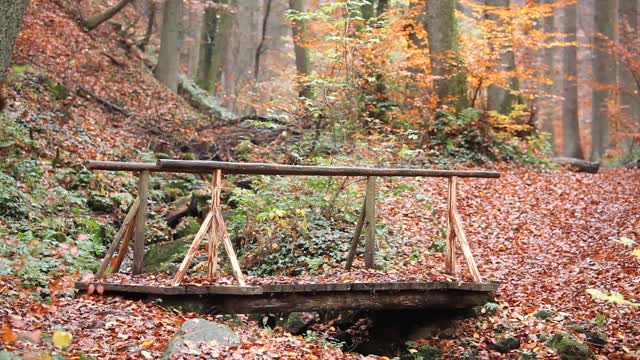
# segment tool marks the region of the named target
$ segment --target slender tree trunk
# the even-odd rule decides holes
[[[438,78],[434,79],[435,91],[439,99],[439,105],[454,105],[458,110],[468,106],[468,100],[466,94],[466,82],[464,76],[451,66],[449,59],[456,57],[457,45],[457,26],[455,16],[455,0],[427,0],[427,13],[425,26],[428,33],[429,47],[432,75]]]
[[[178,41],[182,16],[183,5],[182,0],[166,0],[163,9],[163,21],[161,33],[161,40],[160,53],[158,59],[158,64],[155,71],[155,75],[157,79],[171,90],[177,93],[178,82],[177,82],[179,54]]]
[[[551,98],[540,99],[538,108],[539,114],[542,119],[542,130],[550,134],[549,142],[550,142],[553,153],[556,153],[556,137],[554,125],[554,114],[553,107],[548,105],[553,101]],[[548,95],[555,95],[556,88],[555,83],[555,67],[554,60],[555,48],[551,47],[546,47],[543,51],[543,63],[545,67],[544,77],[551,80],[551,84],[544,84],[544,92]],[[543,19],[543,32],[546,34],[551,34],[555,32],[555,17],[553,13]],[[551,4],[555,0],[541,0],[546,4]],[[554,38],[549,37],[547,42],[553,42]]]
[[[198,71],[197,82],[200,87],[205,90],[211,92],[215,85],[213,78],[214,74],[213,59],[216,43],[220,37],[217,36],[218,26],[218,10],[216,6],[206,7],[205,10],[201,33]]]
[[[593,56],[592,69],[594,78],[595,86],[592,93],[592,127],[591,134],[592,142],[591,155],[590,157],[592,161],[599,161],[608,148],[609,138],[608,134],[609,128],[608,110],[607,103],[610,92],[606,88],[614,83],[616,75],[615,61],[607,52],[607,41],[614,38],[615,0],[596,0],[594,3],[594,23],[595,25],[593,43],[594,47],[592,51]]]
[[[133,0],[121,0],[109,9],[101,13],[82,21],[84,27],[89,31],[93,30],[104,22],[108,20],[114,16],[123,9],[126,5]]]
[[[376,16],[380,16],[385,12],[387,7],[388,7],[388,0],[379,0],[376,9]]]
[[[148,11],[149,11],[147,24],[145,34],[142,40],[138,43],[138,47],[143,51],[145,51],[151,37],[153,33],[153,29],[155,22],[156,10],[156,6],[155,1],[151,0],[152,1],[148,1]]]
[[[625,67],[621,64],[618,64],[618,77],[622,87],[619,101],[623,111],[627,116],[627,128],[631,128],[640,129],[640,99],[637,94],[637,86],[632,73]],[[618,28],[619,34],[637,34],[638,28],[638,2],[634,0],[620,0],[618,11]],[[626,139],[623,146],[628,147],[632,142]]]
[[[360,9],[362,17],[365,23],[369,20],[374,16],[374,7],[373,0],[369,0],[369,2],[361,5]]]
[[[2,85],[5,72],[11,63],[13,50],[23,17],[28,4],[28,0],[0,0],[0,87],[0,110],[4,107],[5,101],[2,92]]]
[[[503,87],[494,85],[490,85],[487,92],[487,109],[506,114],[510,113],[513,105],[517,97],[510,92],[519,89],[519,84],[518,79],[514,77],[510,77],[507,89]],[[513,50],[506,51],[502,49],[494,49],[494,51],[500,51],[500,63],[495,68],[501,71],[515,71],[515,58]],[[484,0],[485,6],[496,8],[507,8],[511,5],[509,0]],[[492,14],[487,14],[486,18],[499,24],[504,26],[506,24],[501,24],[501,20],[499,16]]]
[[[310,72],[310,67],[308,51],[306,47],[301,45],[301,38],[306,30],[306,26],[305,22],[301,20],[297,20],[291,25],[294,44],[295,61],[298,78],[299,78],[298,83],[304,82],[301,79],[305,78]],[[304,12],[304,0],[289,0],[290,9],[299,12]],[[312,98],[311,89],[307,86],[303,84],[300,84],[300,90],[299,97]]]
[[[563,84],[562,121],[563,155],[569,157],[583,159],[584,157],[580,141],[578,110],[578,92],[577,79],[578,75],[577,60],[577,48],[574,46],[567,46],[563,48]],[[574,3],[564,7],[565,15],[563,33],[567,36],[566,41],[574,43],[577,39],[577,5]]]
[[[260,41],[255,53],[254,71],[255,81],[257,82],[259,78],[260,68],[260,58],[265,49],[264,50],[266,37],[267,28],[269,17],[271,10],[271,6],[272,0],[266,0],[266,9],[262,20],[261,37]]]

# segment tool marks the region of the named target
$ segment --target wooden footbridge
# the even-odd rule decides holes
[[[221,312],[243,313],[309,311],[351,309],[413,309],[436,308],[466,308],[485,303],[490,300],[498,284],[483,282],[475,262],[456,207],[456,190],[457,178],[496,178],[500,176],[497,172],[487,171],[319,166],[303,166],[259,163],[240,163],[187,160],[160,160],[156,163],[145,163],[102,161],[89,161],[87,167],[92,170],[129,171],[140,174],[138,194],[108,250],[92,283],[76,282],[76,287],[83,290],[99,285],[108,293],[162,298],[166,303],[198,302]],[[373,268],[376,248],[375,235],[375,198],[377,177],[448,177],[448,207],[445,267],[448,274],[456,274],[456,248],[460,249],[473,283],[435,282],[280,284],[256,286],[247,286],[222,215],[220,198],[222,174],[315,176],[364,176],[367,180],[365,197],[359,219],[356,225],[345,267],[346,271],[351,270],[363,229],[365,233],[364,263],[366,268]],[[144,273],[145,229],[150,174],[155,172],[212,174],[210,209],[171,283],[165,286],[113,283],[103,280],[105,273],[118,273],[132,241],[133,254],[132,273],[139,274]],[[218,270],[218,246],[221,241],[231,266],[237,286],[199,286],[182,284],[191,263],[205,237],[208,237],[207,258],[207,276],[214,284]]]

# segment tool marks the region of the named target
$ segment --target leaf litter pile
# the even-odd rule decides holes
[[[502,282],[495,298],[500,310],[455,323],[453,335],[420,340],[441,348],[448,357],[455,358],[463,352],[462,340],[477,348],[482,358],[509,358],[493,350],[493,344],[502,336],[509,335],[520,339],[521,348],[549,358],[556,356],[543,340],[558,331],[569,332],[583,341],[586,336],[578,326],[601,329],[607,340],[604,345],[590,344],[591,350],[605,358],[637,358],[640,341],[640,308],[632,303],[640,303],[640,260],[631,253],[640,238],[640,172],[632,170],[611,170],[595,175],[574,174],[563,171],[538,172],[508,169],[502,172],[502,178],[493,180],[462,180],[460,186],[459,207],[483,280],[496,280]],[[74,336],[65,352],[69,355],[84,354],[106,358],[158,356],[183,319],[197,315],[172,312],[142,302],[87,294],[75,299],[63,298],[50,305],[36,303],[21,295],[3,296],[0,304],[5,340],[15,338],[14,347],[40,349],[51,343],[46,340],[31,342],[37,332],[51,333],[56,326],[63,328]],[[241,316],[236,322],[228,322],[241,336],[243,343],[240,348],[200,347],[195,352],[234,358],[269,358],[269,354],[277,354],[282,358],[357,358],[362,356],[345,353],[280,331],[268,332]],[[387,200],[381,207],[379,217],[407,239],[406,250],[427,248],[423,235],[437,231],[430,220],[433,212],[413,197],[399,196]],[[405,281],[428,280],[416,275],[415,268],[422,268],[427,275],[443,273],[442,256],[424,251],[424,259],[413,264],[397,259],[408,268],[406,275],[393,269],[388,272],[355,270],[351,274],[336,270],[323,277],[309,278],[248,278],[251,284],[282,283],[302,283],[316,281]],[[431,199],[440,221],[444,213],[446,183],[437,179],[407,181]],[[465,281],[467,272],[462,261],[458,259],[459,281]],[[16,292],[14,284],[4,282],[3,294]],[[131,281],[127,275],[113,275],[109,281]],[[588,293],[616,294],[606,301]],[[160,283],[168,282],[168,277],[150,274]],[[232,284],[231,278],[223,277],[220,284]],[[211,321],[223,321],[220,316],[207,316]],[[544,310],[550,316],[537,316]],[[437,280],[445,275],[434,275]]]

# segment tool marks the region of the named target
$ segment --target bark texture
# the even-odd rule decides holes
[[[595,85],[592,94],[592,125],[591,132],[592,144],[590,157],[592,161],[598,162],[608,147],[609,139],[608,133],[609,129],[609,124],[607,102],[609,95],[609,91],[607,87],[612,85],[615,81],[616,77],[616,65],[614,59],[606,52],[607,46],[607,39],[614,39],[614,25],[616,4],[615,0],[598,0],[594,2],[594,26],[595,24],[593,43],[594,47],[592,51],[593,56],[592,69]]]
[[[455,0],[427,0],[427,13],[425,26],[428,33],[429,47],[432,74],[435,78],[434,83],[435,91],[439,99],[440,105],[452,105],[459,109],[467,106],[468,102],[466,96],[466,86],[464,77],[449,65],[449,59],[456,56],[457,44],[457,26],[455,16]]]
[[[640,98],[638,95],[638,88],[632,73],[625,67],[620,64],[618,66],[618,78],[622,87],[619,100],[622,111],[626,114],[627,128],[636,129],[640,129]],[[621,34],[637,34],[638,28],[638,1],[634,0],[620,0],[618,10],[619,14],[618,19],[619,20],[618,27]],[[624,145],[628,147],[632,142],[627,140]],[[625,41],[624,36],[622,36],[621,41]]]
[[[158,59],[158,64],[155,71],[155,75],[157,79],[171,90],[177,93],[178,83],[178,64],[179,56],[178,41],[181,23],[183,7],[182,0],[166,0],[163,9],[163,21],[161,33],[161,40],[160,53]]]
[[[567,46],[563,48],[563,62],[562,64],[564,77],[563,80],[562,95],[564,99],[562,103],[562,131],[563,155],[567,157],[583,159],[584,157],[580,141],[578,110],[578,92],[577,79],[578,75],[577,58],[577,48],[574,46]],[[577,39],[577,4],[571,4],[564,7],[565,15],[563,28],[562,32],[566,34],[566,41],[574,43]]]
[[[542,130],[550,134],[550,139],[549,139],[553,152],[556,153],[556,136],[554,126],[554,114],[553,107],[548,105],[554,100],[548,99],[541,100],[545,103],[540,103],[539,109],[542,120]],[[544,89],[545,93],[549,95],[554,95],[556,91],[555,82],[555,61],[554,63],[555,49],[552,47],[548,47],[543,50],[543,63],[546,69],[544,76],[548,79],[552,80],[552,84],[545,84]],[[555,18],[553,13],[543,19],[543,32],[546,34],[550,34],[555,32]],[[555,0],[543,0],[543,3],[550,4]],[[555,40],[552,36],[546,41],[551,42]]]
[[[13,49],[16,39],[28,1],[24,0],[17,1],[15,0],[0,0],[0,84],[4,78],[4,73],[11,63]]]
[[[197,84],[203,89],[209,92],[211,92],[214,87],[214,76],[213,59],[216,43],[219,39],[217,32],[218,32],[218,9],[214,6],[210,6],[205,9],[200,40],[200,48],[197,75]]]

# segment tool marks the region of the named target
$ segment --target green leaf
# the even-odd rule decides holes
[[[626,246],[634,246],[636,242],[635,241],[635,240],[625,237],[621,237],[618,241],[619,242]]]

